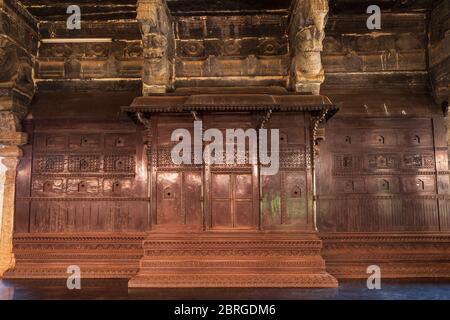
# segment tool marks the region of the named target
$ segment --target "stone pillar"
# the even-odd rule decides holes
[[[173,76],[174,36],[171,16],[165,0],[139,0],[137,10],[137,19],[140,24],[142,38],[144,62],[142,79],[143,85],[143,96],[155,93],[164,93],[171,89],[173,85]]]
[[[6,175],[7,168],[3,165],[2,160],[5,158],[0,157],[0,240],[1,238],[1,228],[2,224],[3,208],[3,203],[4,187]]]
[[[14,257],[12,251],[12,242],[14,214],[15,188],[16,174],[16,170],[19,159],[21,156],[21,150],[17,147],[5,147],[0,149],[0,160],[1,158],[0,176],[4,174],[3,183],[0,187],[0,197],[1,201],[0,214],[1,219],[0,236],[0,278],[5,271],[14,266]]]
[[[38,34],[36,22],[25,9],[15,1],[4,2],[0,0],[0,56],[0,157],[1,161],[0,170],[0,196],[1,200],[0,211],[0,276],[13,265],[12,243],[14,219],[15,187],[17,165],[22,153],[20,147],[27,142],[27,135],[22,132],[21,122],[26,116],[34,94],[33,67],[38,45]]]
[[[19,146],[25,144],[27,140],[26,134],[21,132],[20,119],[18,114],[24,114],[19,110],[26,110],[26,106],[21,105],[12,96],[16,94],[12,88],[7,96],[0,96],[0,278],[4,272],[14,265],[14,260],[12,252],[12,243],[14,219],[16,170],[18,162],[23,153]]]
[[[320,92],[320,86],[324,79],[324,72],[321,60],[322,42],[325,36],[324,30],[329,9],[328,4],[328,0],[296,0],[293,7],[290,17],[289,29],[288,29],[292,60],[290,70],[290,85],[296,92],[311,93],[317,96]]]

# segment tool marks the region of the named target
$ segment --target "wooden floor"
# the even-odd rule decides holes
[[[429,299],[450,300],[450,282],[446,282],[431,280],[411,280],[395,281],[389,280],[382,281],[382,290],[368,290],[364,280],[350,281],[341,281],[339,289],[171,289],[129,290],[125,280],[110,280],[82,281],[82,289],[72,291],[67,289],[63,280],[45,281],[30,280],[12,281],[1,280],[0,285],[0,299],[13,299],[17,300],[40,299],[48,300],[59,299],[109,299],[182,300],[258,300],[263,299],[286,300],[335,300],[357,300],[362,299],[366,300],[381,299]]]

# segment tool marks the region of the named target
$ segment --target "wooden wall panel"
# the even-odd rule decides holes
[[[152,165],[148,169],[151,174],[154,183],[152,187],[153,200],[152,215],[156,218],[152,227],[154,229],[168,230],[173,229],[182,229],[186,230],[193,229],[199,230],[203,227],[202,214],[202,169],[201,165],[189,164],[175,165],[171,158],[171,150],[178,142],[171,141],[171,135],[174,130],[183,128],[189,130],[193,139],[193,118],[190,116],[155,116],[153,119],[154,127],[152,139]]]
[[[319,178],[318,225],[321,232],[357,232],[412,231],[439,231],[444,227],[448,216],[445,206],[439,203],[447,200],[448,184],[437,182],[445,175],[448,181],[448,170],[443,168],[438,172],[436,168],[440,165],[436,160],[436,146],[441,138],[435,129],[434,118],[400,118],[369,118],[337,117],[327,125],[327,140],[322,144],[319,162]]]
[[[164,171],[157,174],[157,183],[155,192],[157,193],[157,211],[156,213],[157,217],[156,221],[159,226],[163,225],[166,229],[169,225],[176,226],[190,225],[198,227],[201,227],[201,172],[166,172]]]
[[[308,205],[308,194],[311,190],[310,181],[307,172],[311,165],[309,152],[310,148],[308,141],[308,127],[304,115],[299,114],[286,116],[279,114],[275,114],[271,119],[267,128],[279,129],[280,134],[279,171],[276,175],[268,176],[262,176],[262,202],[261,206],[262,214],[262,227],[265,229],[285,229],[302,227],[306,227],[311,221],[310,217],[311,209]]]
[[[133,123],[75,122],[61,120],[59,123],[42,121],[35,122],[30,153],[34,157],[25,157],[23,166],[31,166],[31,180],[26,174],[19,174],[18,194],[17,202],[20,209],[16,216],[16,231],[36,233],[89,232],[143,232],[148,228],[147,217],[146,178],[139,169],[144,161],[142,135]]]

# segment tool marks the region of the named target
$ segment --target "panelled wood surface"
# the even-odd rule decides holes
[[[446,147],[442,145],[442,134],[436,126],[436,118],[365,118],[341,117],[332,120],[327,126],[327,139],[321,146],[321,154],[319,164],[318,195],[318,226],[320,231],[327,232],[428,231],[448,230],[448,166],[445,152]]]
[[[191,134],[191,150],[194,150],[193,141],[194,137],[192,116],[157,115],[152,117],[151,156],[152,161],[148,165],[152,188],[152,229],[159,230],[232,230],[248,229],[253,230],[264,229],[268,230],[287,229],[311,229],[313,225],[311,166],[309,139],[309,116],[301,113],[291,115],[287,119],[286,114],[273,114],[267,129],[280,129],[279,172],[274,175],[260,175],[256,164],[210,164],[174,164],[171,158],[171,151],[177,142],[171,141],[171,135],[174,130],[182,128],[187,129]],[[209,128],[218,128],[225,135],[225,128],[257,128],[258,115],[246,113],[236,115],[206,113],[203,118],[203,132]],[[246,158],[249,159],[248,141],[246,139]]]
[[[32,145],[25,146],[18,177],[14,252],[17,260],[16,268],[4,275],[9,278],[52,278],[66,276],[65,268],[71,264],[80,264],[90,277],[131,277],[138,272],[138,262],[145,234],[134,237],[135,232],[156,229],[159,224],[164,231],[173,231],[175,237],[167,243],[185,247],[186,240],[175,236],[180,231],[207,229],[215,234],[221,230],[226,243],[230,231],[234,240],[239,234],[239,204],[244,204],[243,224],[249,230],[301,230],[312,224],[311,198],[312,190],[310,169],[308,116],[300,114],[288,117],[274,114],[268,127],[280,128],[280,170],[278,174],[254,179],[257,172],[250,166],[174,166],[170,161],[170,134],[174,128],[192,128],[192,117],[159,116],[154,118],[150,145],[151,158],[144,151],[145,133],[132,122],[82,122],[60,120],[56,122],[37,121],[27,125]],[[447,277],[448,236],[443,232],[449,230],[448,199],[448,163],[442,119],[438,117],[366,118],[348,116],[334,118],[326,125],[326,141],[321,142],[318,166],[318,225],[324,244],[324,255],[329,271],[338,277],[363,277],[367,266],[380,260],[390,262],[382,266],[388,277]],[[161,251],[156,261],[151,253],[143,256],[141,273],[133,285],[145,286],[155,268],[183,267],[187,265],[175,265]],[[218,221],[226,221],[225,230],[215,227],[216,210],[212,210],[214,197],[208,193],[212,188],[214,174],[226,180],[229,193],[220,193],[218,199],[230,206],[220,216]],[[205,127],[254,125],[251,116],[241,114],[230,118],[204,117]],[[147,242],[147,249],[163,244],[155,238]],[[218,279],[206,276],[199,280],[205,286]],[[147,188],[150,181],[152,186],[151,203],[153,207],[149,207]],[[238,281],[256,286],[264,284],[244,278]],[[266,259],[260,259],[261,267],[274,268]],[[202,260],[201,251],[193,250],[192,257]],[[288,250],[290,246],[286,243],[272,252]],[[283,283],[292,285],[298,280],[285,278]],[[212,268],[218,267],[213,260],[203,263]],[[235,262],[236,266],[247,266],[245,259]],[[176,286],[187,279],[177,278]],[[256,268],[250,278],[259,273]],[[262,193],[258,198],[259,185]]]
[[[196,165],[174,166],[169,154],[174,144],[170,140],[170,134],[176,128],[193,126],[191,117],[175,120],[174,116],[156,120],[156,133],[152,147],[153,166],[149,168],[143,150],[142,132],[138,132],[135,125],[127,123],[72,123],[63,120],[56,124],[52,122],[37,122],[29,127],[33,143],[26,148],[18,183],[16,226],[17,232],[95,232],[144,231],[148,228],[147,168],[155,182],[152,195],[154,225],[193,225],[202,229],[202,205],[206,200],[202,197],[203,167]],[[268,228],[295,223],[306,225],[312,221],[307,212],[307,196],[311,189],[307,182],[306,167],[307,159],[304,115],[299,114],[289,121],[285,121],[281,131],[280,172],[276,175],[262,177],[262,215],[263,225]],[[228,211],[236,222],[242,218],[241,224],[247,227],[258,228],[260,207],[258,189],[259,181],[251,165],[221,166],[212,165],[211,176],[227,176],[233,179],[233,195],[226,199],[232,200],[233,212]],[[214,121],[226,121],[236,128],[240,127],[236,117],[216,119],[212,116],[210,126],[214,126]],[[272,126],[276,127],[283,121],[281,116],[275,116]],[[244,127],[254,125],[252,118],[249,114]],[[215,190],[212,184],[207,189]]]
[[[142,135],[132,123],[82,122],[84,123],[70,121],[48,122],[35,122],[32,134],[32,146],[26,148],[27,154],[21,164],[27,174],[18,176],[17,208],[16,217],[16,232],[47,233],[82,232],[128,232],[146,231],[147,225],[146,172],[142,169],[143,157]]]

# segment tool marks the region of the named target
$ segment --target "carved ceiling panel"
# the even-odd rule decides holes
[[[284,10],[288,10],[293,0],[224,0],[167,0],[169,8],[173,14],[197,13],[232,12],[263,12]],[[136,19],[137,0],[117,0],[101,1],[79,0],[76,3],[78,4],[88,20],[105,20]],[[365,11],[368,6],[373,4],[380,5],[384,10],[400,11],[414,9],[432,8],[433,0],[330,0],[330,9],[332,13],[355,12]],[[38,20],[43,21],[59,21],[66,20],[66,10],[68,6],[74,4],[72,1],[64,0],[60,1],[46,0],[22,0],[18,1]]]

